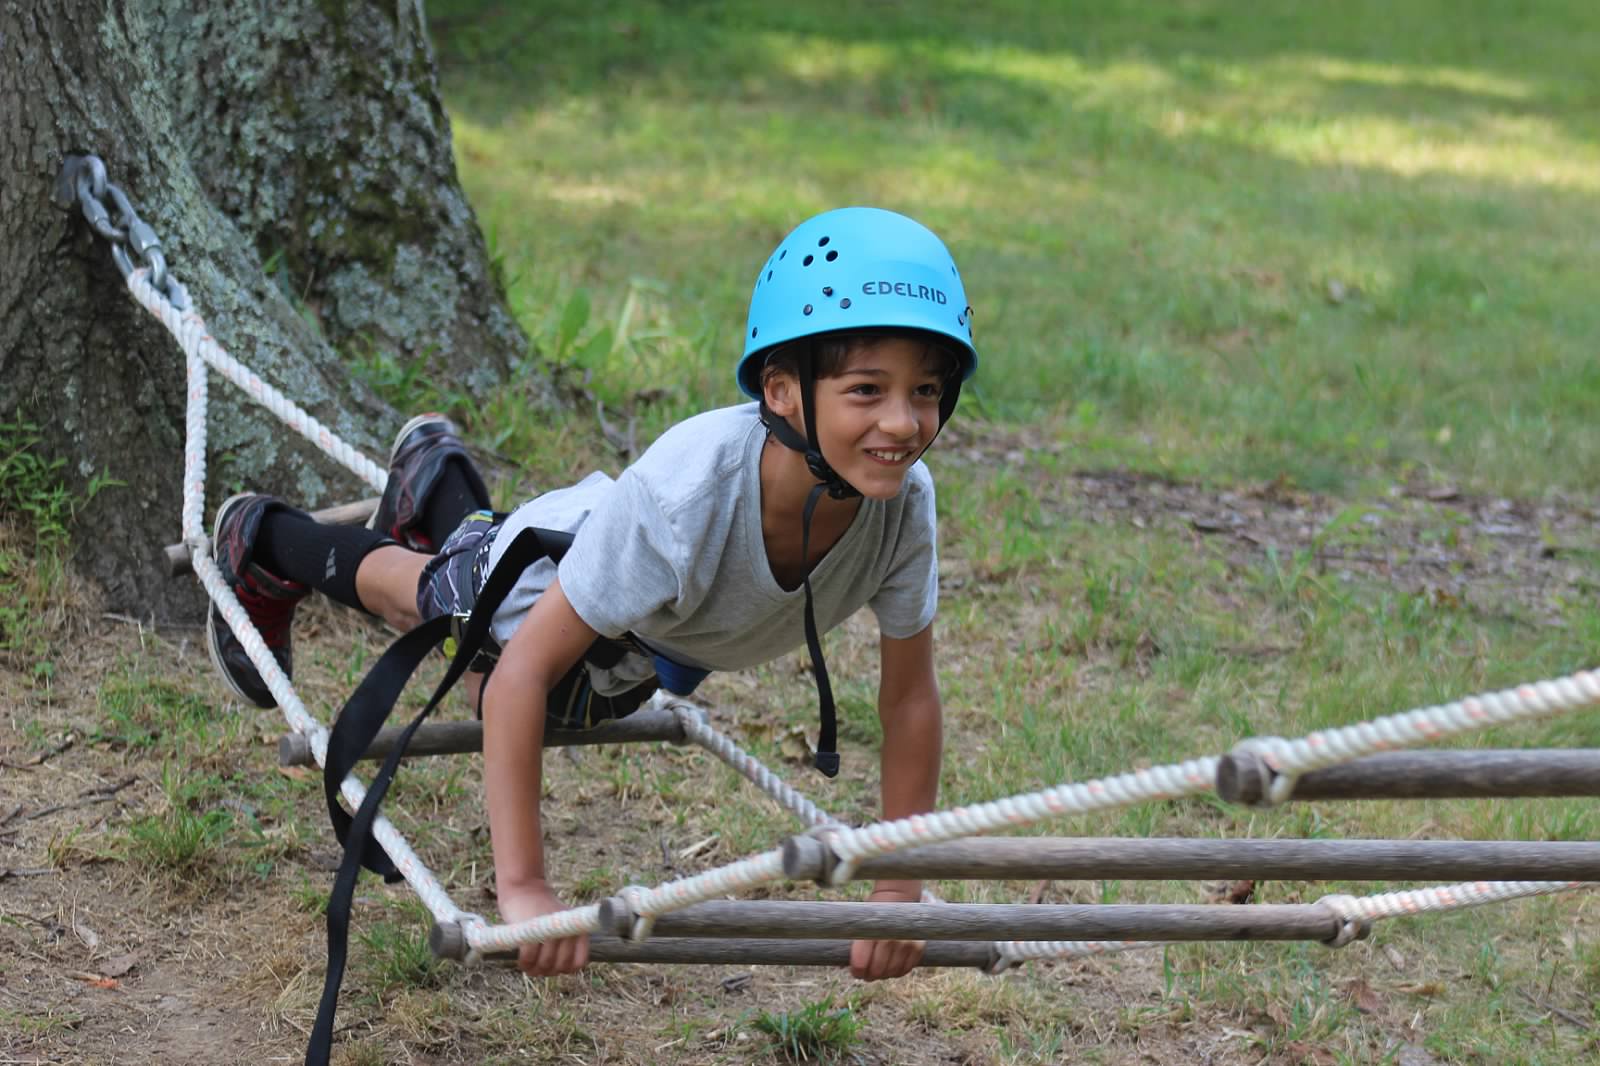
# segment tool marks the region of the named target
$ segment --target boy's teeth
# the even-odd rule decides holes
[[[904,451],[893,451],[895,452],[868,449],[869,453],[881,459],[888,461],[899,461],[906,457],[909,453]]]

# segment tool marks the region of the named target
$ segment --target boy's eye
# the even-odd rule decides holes
[[[929,398],[937,398],[942,396],[943,388],[942,383],[929,383],[918,387],[917,391],[917,395]]]
[[[863,383],[853,386],[850,390],[851,393],[866,396],[874,396],[878,394],[880,390],[877,385],[870,383]]]

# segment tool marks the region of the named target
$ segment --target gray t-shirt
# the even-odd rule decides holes
[[[699,414],[671,428],[615,481],[597,472],[572,487],[547,493],[516,509],[498,534],[490,556],[493,564],[520,529],[531,526],[577,532],[559,570],[563,591],[580,617],[599,633],[613,638],[630,631],[657,652],[689,667],[730,671],[769,661],[804,643],[804,592],[780,588],[767,561],[761,526],[760,457],[767,433],[753,403]],[[926,466],[917,462],[895,499],[863,500],[850,526],[810,575],[818,630],[832,629],[864,605],[872,607],[884,636],[910,638],[932,622],[938,601],[934,486]],[[504,646],[530,606],[550,583],[556,567],[544,560],[528,570],[496,613],[492,634]]]

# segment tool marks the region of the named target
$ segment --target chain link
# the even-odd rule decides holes
[[[152,285],[180,310],[187,310],[189,306],[186,290],[168,272],[160,241],[153,228],[141,218],[122,189],[109,181],[103,160],[93,155],[68,155],[58,175],[53,198],[56,206],[69,211],[76,205],[94,232],[111,243],[112,258],[125,279],[137,266],[147,268]]]

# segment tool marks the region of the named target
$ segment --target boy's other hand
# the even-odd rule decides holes
[[[526,975],[538,977],[574,973],[588,963],[589,939],[586,934],[562,939],[522,945],[519,950],[518,966]],[[499,899],[499,910],[506,923],[516,923],[568,909],[547,883],[541,881],[515,890],[501,891]]]
[[[867,981],[874,981],[902,977],[918,966],[923,956],[924,941],[874,940],[858,940],[853,942],[850,955],[850,972],[853,977]],[[870,894],[867,901],[876,903],[907,902],[921,902],[921,892],[903,889],[879,887]]]

